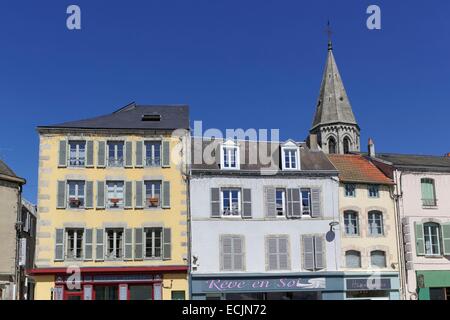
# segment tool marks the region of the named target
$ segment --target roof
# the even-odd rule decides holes
[[[329,46],[327,60],[321,84],[320,91],[315,114],[312,126],[312,129],[320,125],[336,123],[343,123],[357,125],[350,103],[333,54],[331,43]]]
[[[360,183],[377,184],[393,184],[393,181],[387,177],[373,164],[368,160],[361,155],[350,154],[342,155],[333,154],[327,156],[339,171],[339,177],[341,181],[346,182]]]
[[[0,160],[0,179],[3,180],[8,180],[16,182],[23,184],[25,183],[25,179],[22,178],[17,176],[14,172],[4,161]]]
[[[63,128],[92,129],[148,129],[152,130],[157,129],[189,129],[189,107],[186,105],[139,105],[132,103],[110,114],[95,117],[87,119],[67,122],[59,124],[44,126],[39,126],[38,129]],[[152,121],[143,121],[144,116],[157,117]]]
[[[419,155],[413,154],[403,154],[381,153],[377,153],[376,158],[390,163],[394,166],[401,169],[406,169],[410,170],[436,172],[450,172],[450,156]]]
[[[286,175],[297,175],[303,173],[314,174],[319,173],[337,176],[337,170],[322,151],[314,151],[309,149],[304,142],[289,142],[300,147],[300,164],[301,170],[289,172],[285,171],[280,171],[280,147],[285,143],[281,142],[238,140],[237,143],[240,147],[240,170],[220,170],[219,146],[225,141],[222,139],[196,138],[192,138],[191,149],[192,154],[191,169],[192,173],[206,173],[237,174],[241,175],[246,174],[254,174],[259,175],[265,170],[266,172],[275,171],[275,174]],[[210,154],[210,159],[205,158]]]

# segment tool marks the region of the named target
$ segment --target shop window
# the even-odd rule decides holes
[[[153,287],[150,285],[129,285],[128,288],[129,288],[130,300],[152,300],[152,291]]]
[[[185,300],[185,291],[172,291],[171,294],[171,299],[174,300]]]
[[[118,300],[118,286],[108,286],[104,285],[106,286],[94,286],[95,298],[95,300]]]

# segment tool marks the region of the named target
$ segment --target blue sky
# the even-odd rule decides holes
[[[106,1],[93,0],[25,1],[18,0],[0,2],[0,137],[0,157],[28,181],[23,194],[32,201],[36,201],[38,161],[38,137],[35,126],[86,118],[111,112],[132,101],[142,104],[190,104],[192,120],[202,120],[205,128],[281,128],[281,138],[305,139],[311,124],[326,56],[326,20],[330,19],[334,32],[333,39],[335,56],[357,119],[362,130],[362,148],[366,149],[367,137],[374,137],[377,151],[442,155],[450,150],[448,125],[450,114],[450,2],[446,0],[422,1],[366,1],[356,0],[336,1],[176,0]],[[66,27],[66,7],[71,4],[79,4],[82,14],[82,31],[69,31]],[[382,30],[366,29],[366,8],[371,4],[380,5],[382,17]]]

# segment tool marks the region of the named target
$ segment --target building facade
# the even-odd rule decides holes
[[[340,235],[332,228],[338,222],[338,187],[337,172],[322,151],[309,149],[306,144],[292,141],[271,143],[239,140],[211,140],[194,138],[192,145],[190,187],[191,251],[192,258],[191,273],[191,289],[192,299],[217,299],[300,300],[341,299],[343,295],[342,276],[339,272]],[[256,155],[269,155],[266,162]]]
[[[35,282],[35,299],[74,300],[152,300],[183,299],[188,296],[187,200],[186,168],[184,159],[189,127],[189,112],[187,106],[141,106],[133,103],[110,114],[90,119],[49,126],[38,127],[40,141],[36,267],[31,272]]]
[[[2,254],[0,261],[0,300],[10,300],[23,299],[23,285],[25,277],[23,272],[23,268],[26,264],[24,257],[28,252],[25,242],[26,234],[22,226],[22,211],[26,209],[22,205],[22,186],[26,183],[25,179],[18,177],[10,167],[0,160],[0,250]],[[32,220],[29,220],[30,224],[25,226],[32,225]]]
[[[338,170],[340,182],[339,195],[340,232],[341,236],[341,269],[345,273],[344,277],[346,292],[346,299],[390,299],[395,300],[400,299],[399,260],[398,248],[397,219],[393,194],[393,181],[384,175],[379,169],[363,156],[358,154],[349,154],[347,155],[328,155],[331,161]]]
[[[450,159],[449,155],[443,156],[403,155],[399,154],[374,154],[372,160],[381,169],[395,181],[395,194],[401,219],[399,226],[402,243],[402,263],[405,274],[403,281],[406,299],[433,300],[450,300],[450,199],[449,195],[450,185]]]

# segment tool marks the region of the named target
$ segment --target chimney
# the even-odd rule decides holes
[[[312,150],[318,150],[318,143],[317,134],[313,133],[315,134],[310,134],[309,137],[309,148]]]
[[[373,158],[376,157],[375,148],[375,146],[373,141],[370,137],[369,139],[368,144],[368,153],[369,157]]]

